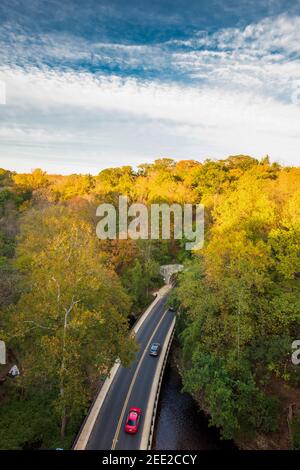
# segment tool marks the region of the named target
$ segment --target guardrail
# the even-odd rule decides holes
[[[158,403],[164,372],[166,365],[170,348],[171,346],[175,331],[176,318],[174,318],[169,330],[163,347],[160,356],[158,365],[151,389],[147,408],[145,416],[145,420],[143,428],[141,442],[140,446],[140,450],[147,450],[151,449],[154,431],[155,422],[156,418]]]

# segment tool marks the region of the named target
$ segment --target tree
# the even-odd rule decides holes
[[[299,375],[290,361],[290,346],[298,334],[300,321],[300,289],[297,274],[300,270],[299,259],[300,234],[299,225],[299,192],[300,174],[289,173],[290,185],[285,170],[280,178],[284,178],[286,184],[275,184],[274,178],[268,175],[268,161],[259,166],[247,161],[249,168],[225,191],[221,178],[215,188],[222,187],[208,230],[204,249],[195,256],[181,275],[177,295],[183,314],[180,321],[181,334],[183,382],[185,389],[196,396],[201,406],[211,415],[211,423],[221,428],[224,436],[241,440],[246,433],[269,433],[274,431],[281,420],[286,421],[283,408],[279,412],[279,403],[284,397],[286,385],[297,386],[299,382]],[[215,184],[215,171],[212,178]],[[208,177],[207,185],[212,184]],[[251,406],[251,415],[247,412]]]
[[[95,194],[104,194],[108,195],[111,193],[116,193],[122,195],[130,195],[135,176],[133,172],[132,167],[128,166],[117,168],[109,168],[101,171],[96,179]]]
[[[68,200],[75,197],[88,195],[93,189],[95,184],[94,179],[91,175],[82,175],[72,174],[60,179],[53,184],[51,188],[57,199],[62,200]]]
[[[34,169],[31,174],[14,174],[13,177],[15,184],[28,190],[32,191],[43,188],[49,185],[49,180],[46,173],[40,169]]]
[[[78,409],[83,409],[90,398],[91,388],[88,377],[92,373],[93,380],[107,372],[118,357],[127,365],[136,349],[132,341],[128,336],[128,314],[131,303],[115,273],[104,265],[98,242],[90,225],[76,217],[76,212],[64,206],[55,206],[40,210],[31,210],[23,218],[17,251],[17,266],[23,274],[22,294],[15,308],[10,310],[8,321],[10,326],[6,341],[20,353],[23,371],[22,386],[29,392],[37,387],[57,390],[53,405],[61,420],[61,435],[64,436],[67,422]]]

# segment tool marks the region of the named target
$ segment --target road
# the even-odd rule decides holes
[[[157,358],[149,356],[148,351],[149,347],[152,342],[158,342],[163,344],[174,317],[174,313],[166,309],[167,294],[157,303],[140,328],[136,336],[140,349],[131,368],[120,367],[105,398],[104,402],[97,417],[87,444],[86,449],[93,450],[108,450],[112,449],[121,450],[130,450],[139,449],[144,421],[145,414],[152,383],[158,362]],[[142,417],[140,423],[139,432],[135,435],[129,435],[125,433],[124,428],[125,422],[130,406],[140,407],[143,411]]]

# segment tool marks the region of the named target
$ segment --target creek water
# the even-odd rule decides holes
[[[222,440],[218,429],[214,427],[209,427],[209,420],[204,413],[200,411],[195,401],[189,394],[181,392],[182,386],[181,378],[175,366],[169,360],[165,370],[160,396],[155,427],[155,431],[152,446],[152,450],[200,450],[237,449],[232,441]]]

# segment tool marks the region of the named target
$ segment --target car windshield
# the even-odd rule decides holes
[[[127,424],[130,426],[134,426],[136,425],[136,421],[137,417],[135,417],[131,416],[128,420]]]
[[[131,426],[135,426],[136,424],[136,420],[129,419],[128,421],[128,425]]]

